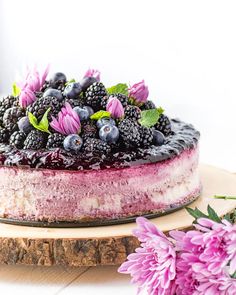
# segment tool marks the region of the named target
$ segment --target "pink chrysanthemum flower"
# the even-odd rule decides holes
[[[99,83],[100,81],[100,73],[101,75],[100,71],[93,69],[88,69],[84,75],[84,79],[86,77],[94,77]]]
[[[74,134],[76,134],[80,132],[81,125],[80,120],[78,115],[72,108],[70,104],[66,102],[65,105],[66,106],[62,108],[58,115],[58,118],[52,117],[52,121],[50,124],[51,127],[58,132],[65,135]]]
[[[36,100],[36,96],[34,92],[29,88],[23,88],[21,91],[21,92],[19,96],[19,103],[22,108],[26,108],[27,106],[31,104]]]
[[[119,119],[123,117],[124,117],[124,109],[119,99],[115,97],[110,97],[108,101],[106,107],[106,111],[110,112],[111,116],[115,119]]]
[[[236,279],[229,276],[234,274],[236,270],[235,260],[236,252],[236,225],[233,225],[226,220],[222,220],[222,223],[218,223],[206,218],[199,218],[195,226],[197,230],[190,231],[185,233],[184,232],[174,231],[170,232],[170,236],[176,240],[176,247],[179,252],[177,257],[176,268],[177,266],[176,285],[176,295],[186,295],[190,294],[197,295],[214,294],[221,295],[231,295],[236,294],[236,289],[234,289],[236,283]]]
[[[142,81],[135,84],[128,89],[129,93],[129,97],[135,101],[138,105],[146,102],[149,94],[149,90],[147,85],[146,87],[144,80],[142,80]]]
[[[145,289],[151,295],[171,295],[175,294],[175,286],[174,281],[176,273],[175,267],[176,259],[176,253],[173,245],[162,232],[157,229],[153,224],[143,217],[138,217],[136,220],[138,228],[132,232],[137,237],[141,243],[141,247],[137,248],[135,253],[130,254],[127,258],[127,261],[122,264],[118,270],[121,273],[130,274],[132,278],[131,282],[139,285],[138,293]]]
[[[33,70],[28,70],[24,81],[21,81],[17,83],[21,90],[19,97],[20,106],[25,108],[26,107],[31,104],[36,100],[36,96],[31,94],[40,90],[44,84],[49,71],[49,65],[48,65],[42,74],[41,76],[35,66]]]

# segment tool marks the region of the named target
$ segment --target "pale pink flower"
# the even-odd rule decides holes
[[[127,261],[122,264],[118,270],[121,273],[130,274],[132,277],[131,283],[137,283],[139,287],[138,292],[145,290],[151,295],[171,295],[175,294],[175,285],[174,281],[176,273],[175,267],[176,259],[176,253],[173,245],[162,232],[157,229],[153,224],[143,217],[138,217],[136,220],[138,228],[132,232],[137,237],[141,243],[141,247],[137,248],[135,252],[131,254],[127,257]]]
[[[50,124],[51,127],[58,132],[65,135],[74,134],[76,134],[80,132],[81,125],[80,120],[78,115],[72,108],[70,104],[66,102],[65,105],[66,106],[62,108],[58,115],[58,118],[52,117],[52,121]]]
[[[119,119],[123,117],[124,117],[124,109],[119,99],[115,97],[110,97],[107,103],[106,107],[106,111],[108,111],[114,119]]]
[[[86,77],[91,77],[95,78],[99,83],[100,81],[100,73],[101,75],[100,71],[93,69],[88,69],[84,75],[84,79]]]
[[[146,87],[144,80],[143,80],[140,82],[135,84],[128,89],[129,93],[129,97],[135,101],[138,105],[146,102],[149,94],[149,90],[147,85]]]
[[[47,76],[49,71],[49,65],[48,65],[42,74],[41,76],[35,66],[33,70],[27,70],[26,78],[22,81],[20,81],[16,84],[21,88],[21,94],[20,92],[19,98],[20,106],[25,108],[37,99],[34,96],[34,101],[32,93],[35,92],[40,91],[40,90],[45,82]]]
[[[19,103],[22,108],[26,108],[27,106],[31,104],[36,100],[36,96],[33,91],[29,88],[28,89],[27,87],[22,89],[20,94],[19,97]]]

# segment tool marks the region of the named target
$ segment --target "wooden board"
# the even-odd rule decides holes
[[[132,231],[136,226],[135,222],[126,224],[85,228],[36,228],[5,224],[0,224],[0,263],[11,264],[40,265],[50,266],[55,265],[80,266],[111,265],[121,264],[126,258],[128,254],[132,253],[139,244],[138,240],[132,236]],[[200,165],[200,171],[203,188],[202,194],[190,207],[196,206],[205,212],[209,203],[217,212],[221,216],[233,210],[236,206],[236,200],[228,200],[214,199],[212,195],[236,195],[236,175],[217,168],[205,165]],[[186,229],[191,227],[192,221],[192,217],[190,217],[184,208],[178,211],[161,217],[151,219],[162,231],[167,232],[173,229]]]

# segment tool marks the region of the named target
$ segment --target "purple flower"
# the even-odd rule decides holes
[[[143,80],[140,82],[135,84],[131,87],[129,89],[129,97],[135,101],[138,105],[140,105],[146,102],[149,94],[149,92],[148,88],[145,84],[144,80]]]
[[[147,290],[148,294],[155,295],[171,295],[175,294],[175,285],[174,281],[176,273],[176,253],[173,245],[162,232],[157,229],[153,224],[143,217],[138,217],[136,220],[138,228],[132,232],[139,240],[141,243],[141,247],[137,248],[135,252],[131,254],[127,257],[127,261],[122,264],[118,270],[121,273],[130,274],[132,277],[131,283],[137,283],[139,286],[139,291],[143,290]]]
[[[100,73],[101,75],[100,71],[93,69],[88,69],[85,74],[84,77],[84,78],[87,77],[94,77],[99,83],[100,81]]]
[[[33,102],[34,102],[36,98],[33,99],[33,97],[32,93],[35,92],[40,91],[45,81],[49,71],[49,64],[44,71],[42,75],[41,76],[35,66],[33,70],[28,70],[24,81],[22,81],[18,82],[19,87],[21,88],[21,92],[19,98],[20,102],[20,106],[25,108]]]
[[[22,108],[26,108],[27,106],[31,104],[36,100],[36,96],[32,90],[30,88],[26,87],[22,89],[20,94],[19,97],[19,103]]]
[[[80,120],[78,115],[72,108],[70,104],[66,102],[65,105],[66,106],[62,108],[58,115],[58,117],[57,119],[53,117],[52,116],[52,121],[50,124],[50,126],[58,132],[65,135],[74,134],[76,134],[80,132],[81,125]]]
[[[222,223],[215,222],[206,218],[199,218],[195,226],[197,230],[193,230],[188,232],[171,231],[170,236],[176,240],[176,248],[179,252],[177,256],[176,269],[177,267],[176,284],[176,295],[186,295],[190,294],[197,295],[209,294],[230,295],[234,294],[232,290],[235,290],[236,280],[229,276],[235,273],[236,269],[236,225],[233,225],[226,220],[222,220]]]
[[[114,119],[119,119],[123,117],[124,117],[124,109],[119,99],[114,96],[114,97],[109,98],[108,103],[107,101],[106,109],[111,115]]]

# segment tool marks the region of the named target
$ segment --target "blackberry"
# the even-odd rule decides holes
[[[95,110],[99,110],[101,107],[101,102],[103,98],[103,97],[107,95],[107,92],[105,86],[100,82],[95,82],[89,87],[88,88],[85,93],[85,97],[86,105],[90,106]]]
[[[126,105],[125,112],[125,118],[133,119],[138,120],[141,118],[141,112],[140,108],[136,106],[128,105],[127,107]]]
[[[5,128],[1,128],[0,131],[0,143],[7,143],[9,139],[9,134],[10,136],[9,132],[10,131]]]
[[[32,130],[27,136],[24,142],[24,149],[28,149],[37,150],[45,147],[46,141],[46,134],[38,130]]]
[[[111,151],[111,147],[105,142],[99,139],[95,138],[87,138],[84,143],[83,148],[85,152],[89,153],[102,154],[106,155],[110,153]]]
[[[64,104],[64,102],[60,102],[57,98],[49,96],[45,96],[47,97],[42,97],[37,100],[31,105],[27,107],[27,111],[32,113],[38,120],[40,120],[45,112],[46,112],[48,108],[52,108],[51,109],[49,113],[49,118],[51,118],[51,116],[57,116],[57,115],[61,109]]]
[[[62,148],[63,146],[63,142],[65,138],[65,136],[59,133],[53,133],[48,136],[46,147],[47,149],[54,148]]]
[[[153,134],[152,129],[142,126],[139,126],[139,131],[141,138],[141,144],[143,147],[147,147],[151,145],[153,140]]]
[[[82,99],[70,99],[66,98],[68,99],[64,100],[70,104],[72,108],[77,107],[75,106],[83,107],[84,103],[83,103]]]
[[[151,101],[150,100],[146,101],[141,107],[140,106],[141,110],[147,110],[156,108],[155,104]]]
[[[10,145],[15,147],[19,149],[22,149],[24,145],[24,142],[26,138],[25,132],[24,134],[22,131],[15,131],[10,137],[9,143]]]
[[[43,93],[46,89],[50,88],[50,83],[47,81],[45,81],[41,89],[41,90]]]
[[[172,132],[171,127],[171,123],[169,119],[166,115],[162,114],[161,114],[159,119],[157,123],[154,127],[161,132],[166,136],[172,135],[171,134]]]
[[[8,109],[7,109],[4,114],[3,117],[3,123],[4,127],[10,131],[14,131],[18,130],[18,126],[17,124],[18,120],[24,116],[25,116],[25,114],[24,110],[19,107],[12,107]]]
[[[118,94],[114,94],[108,95],[103,97],[101,101],[101,105],[103,109],[106,109],[107,101],[108,103],[109,98],[114,97],[115,97],[120,100],[121,103],[124,108],[128,105],[128,98],[127,96],[123,94],[117,93]]]
[[[2,123],[3,117],[3,116],[6,110],[14,106],[18,106],[19,104],[19,99],[20,98],[16,97],[10,95],[4,98],[4,99],[0,101],[0,120]]]
[[[91,120],[86,121],[82,122],[81,129],[81,135],[83,139],[90,138],[95,138],[97,136],[98,130],[98,129],[95,122]]]
[[[123,142],[126,147],[139,147],[141,144],[141,137],[139,131],[139,126],[136,122],[129,119],[124,119],[119,123],[118,127],[120,134],[120,136]]]

